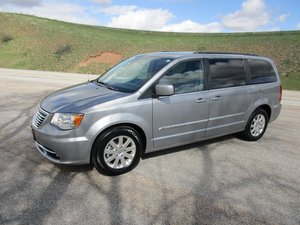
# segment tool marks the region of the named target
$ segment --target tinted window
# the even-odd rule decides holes
[[[171,84],[173,85],[175,90],[175,94],[187,93],[192,92],[203,90],[204,85],[203,84],[203,72],[201,60],[196,60],[198,61],[193,61],[183,62],[176,65],[168,71],[160,81],[159,83],[166,84]]]
[[[230,87],[244,85],[246,84],[246,75],[245,73],[243,60],[239,59],[209,59],[210,72],[211,80],[211,88],[213,89]]]
[[[271,64],[267,61],[250,59],[248,61],[250,68],[250,69],[252,76],[252,83],[254,84],[263,83],[272,82],[276,81],[276,75]]]

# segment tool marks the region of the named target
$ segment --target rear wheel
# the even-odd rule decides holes
[[[117,175],[128,172],[136,166],[139,162],[142,150],[142,144],[141,139],[139,135],[135,130],[130,127],[124,126],[115,127],[105,132],[95,141],[92,152],[92,161],[94,165],[99,172],[111,175]]]
[[[250,117],[245,129],[242,133],[241,131],[241,136],[244,140],[251,141],[255,141],[261,138],[266,130],[268,124],[268,120],[269,120],[267,112],[263,109],[259,108],[258,109],[254,111]]]

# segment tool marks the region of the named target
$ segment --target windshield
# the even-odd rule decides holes
[[[117,65],[100,77],[98,78],[97,82],[118,91],[132,93],[136,91],[144,84],[155,74],[173,60],[172,58],[168,58],[155,56],[149,56],[144,55],[140,56],[136,56],[128,59],[124,61]]]

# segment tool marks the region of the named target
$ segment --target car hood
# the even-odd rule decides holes
[[[80,112],[89,107],[109,101],[122,97],[129,95],[128,93],[119,92],[107,89],[106,87],[103,87],[91,82],[87,82],[66,88],[55,92],[45,97],[41,102],[41,107],[45,110],[51,113],[59,112],[63,113],[72,112]]]

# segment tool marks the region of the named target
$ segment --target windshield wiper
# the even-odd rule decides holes
[[[108,85],[106,85],[107,88],[111,90],[118,91],[120,90],[112,86]]]
[[[96,80],[96,83],[100,85],[101,86],[106,86],[106,83]]]
[[[98,81],[96,82],[102,86],[106,87],[108,89],[116,91],[120,91],[118,89],[104,82],[96,80]]]

